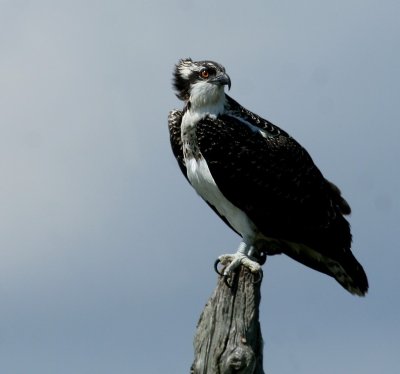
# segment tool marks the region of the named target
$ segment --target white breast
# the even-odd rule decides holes
[[[193,158],[186,159],[187,175],[190,182],[200,196],[209,203],[216,208],[220,215],[224,216],[235,230],[240,233],[245,240],[253,238],[255,234],[254,231],[255,226],[245,213],[226,199],[216,184],[213,178],[206,162],[203,158],[196,160]]]

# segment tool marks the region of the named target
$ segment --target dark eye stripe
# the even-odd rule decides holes
[[[209,66],[208,71],[210,75],[215,75],[216,73],[216,72],[215,68],[211,67],[210,68]]]

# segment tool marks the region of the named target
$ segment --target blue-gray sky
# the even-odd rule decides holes
[[[0,2],[0,302],[0,372],[16,374],[188,373],[193,357],[192,340],[198,318],[217,281],[211,264],[219,254],[236,249],[240,239],[229,230],[195,193],[181,175],[170,150],[166,120],[169,109],[182,107],[171,90],[171,70],[179,58],[212,59],[224,64],[233,82],[230,94],[242,104],[285,129],[307,148],[325,176],[339,185],[352,206],[353,250],[367,271],[371,287],[366,299],[350,296],[333,279],[310,270],[283,256],[270,258],[263,270],[261,324],[265,342],[265,370],[269,373],[400,373],[399,222],[399,171],[400,3],[396,0],[280,1],[123,1],[42,1],[4,0]]]

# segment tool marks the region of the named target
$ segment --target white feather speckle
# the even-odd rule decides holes
[[[179,72],[182,77],[186,79],[189,79],[190,74],[194,73],[193,72],[193,67],[191,65],[187,64],[182,64],[179,68]]]

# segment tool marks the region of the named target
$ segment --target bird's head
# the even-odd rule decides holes
[[[176,96],[183,101],[190,101],[191,104],[203,106],[213,105],[225,99],[224,88],[226,84],[230,90],[231,83],[230,78],[226,73],[225,68],[221,65],[212,61],[199,61],[195,62],[188,58],[179,61],[175,68],[173,76],[173,86],[176,92]]]

